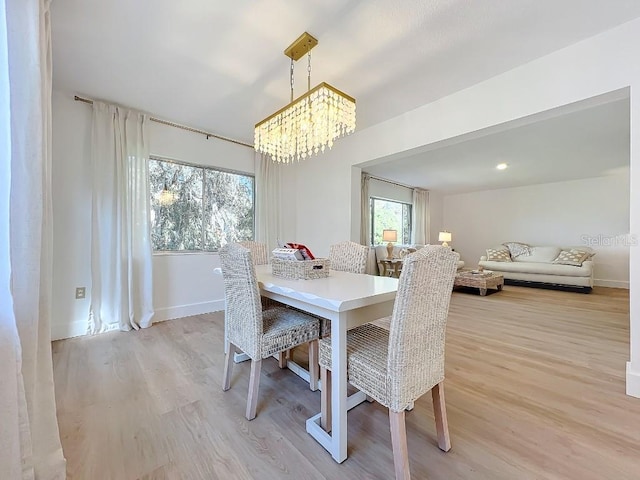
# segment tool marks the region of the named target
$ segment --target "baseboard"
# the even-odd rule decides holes
[[[61,325],[59,324],[51,324],[51,341],[59,340],[81,336],[86,335],[88,330],[88,319],[83,321],[76,321]]]
[[[626,394],[630,396],[640,398],[640,366],[632,364],[631,362],[627,362],[626,375]]]
[[[602,279],[594,279],[594,285],[603,287],[616,288],[629,289],[629,281],[610,280]]]
[[[219,300],[215,301],[205,302],[156,309],[153,318],[153,323],[190,316],[220,311],[224,310],[224,300]],[[51,337],[52,341],[87,335],[88,331],[88,320],[81,320],[62,325],[56,324],[51,324]]]
[[[225,310],[224,309],[224,300],[212,301],[162,308],[157,308],[154,313],[153,322],[157,322],[179,318]]]

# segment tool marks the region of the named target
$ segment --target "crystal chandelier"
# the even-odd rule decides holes
[[[176,200],[177,196],[174,192],[170,191],[168,187],[166,182],[165,182],[163,190],[158,194],[156,198],[159,205],[164,206],[169,206],[173,204]]]
[[[291,102],[287,105],[255,125],[255,133],[254,146],[257,151],[271,156],[273,161],[287,163],[323,152],[326,147],[332,148],[335,139],[353,133],[355,129],[355,99],[326,83],[321,83],[312,89],[310,88],[311,56],[310,51],[318,42],[315,38],[305,32],[283,52],[291,59]],[[308,92],[294,100],[293,96],[294,76],[293,78],[294,62],[300,59],[306,52],[308,59]]]

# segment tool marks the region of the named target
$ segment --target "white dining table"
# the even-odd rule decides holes
[[[306,430],[315,439],[331,454],[335,461],[342,463],[347,457],[347,411],[362,402],[367,398],[362,392],[347,396],[347,330],[382,317],[391,315],[398,286],[398,279],[394,278],[350,273],[331,270],[329,277],[310,280],[292,280],[272,275],[270,265],[258,265],[256,271],[261,295],[327,319],[331,321],[332,361],[332,383],[331,406],[332,418],[331,433],[326,432],[320,425],[320,413],[306,420]]]

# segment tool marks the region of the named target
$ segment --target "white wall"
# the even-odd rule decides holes
[[[628,87],[631,92],[631,156],[630,233],[640,239],[640,129],[634,125],[640,117],[640,64],[637,60],[640,52],[640,18],[551,54],[461,91],[339,140],[331,151],[317,159],[313,157],[292,167],[297,169],[297,184],[290,187],[297,192],[298,203],[304,205],[297,215],[297,238],[309,244],[327,245],[351,235],[356,239],[360,207],[349,202],[359,202],[351,190],[355,184],[350,177],[360,169],[352,168],[385,156],[404,154],[441,143],[458,136],[471,134],[477,131]],[[640,296],[634,294],[634,289],[640,289],[640,251],[636,248],[630,248],[631,359],[627,371],[627,393],[640,397]],[[328,226],[321,226],[326,218]]]
[[[54,91],[52,98],[53,129],[52,148],[53,258],[52,340],[83,334],[87,329],[87,320],[90,303],[90,291],[91,205],[92,195],[90,187],[91,183],[90,158],[91,108],[85,104],[73,101],[73,97]],[[75,287],[87,287],[86,298],[82,300],[75,300]]]
[[[597,253],[594,259],[594,279],[596,285],[628,288],[629,270],[629,246],[623,245],[629,228],[629,174],[613,176],[445,196],[443,214],[444,225],[453,233],[453,246],[468,266],[473,267],[486,250],[507,241],[518,241],[534,245],[591,246]],[[619,245],[607,245],[615,242],[615,237],[619,237]]]
[[[53,91],[53,170],[52,174],[54,218],[54,250],[52,338],[57,339],[80,335],[86,332],[90,298],[90,272],[91,194],[90,145],[91,109],[89,105],[74,101],[72,94]],[[218,255],[209,253],[177,254],[156,254],[153,258],[153,276],[155,321],[220,310],[224,307],[222,279],[211,271],[220,264]],[[212,138],[207,140],[205,136],[150,122],[150,154],[192,163],[219,167],[253,174],[255,169],[253,149]],[[78,285],[87,287],[86,300],[75,300],[75,289]]]
[[[282,218],[285,224],[295,223],[295,241],[307,245],[316,256],[328,257],[329,245],[350,239],[360,243],[360,218],[359,214],[360,184],[360,169],[351,168],[342,156],[326,154],[312,157],[302,162],[288,165],[292,171],[296,171],[296,181],[281,185],[286,190],[285,197],[296,198],[295,207],[283,214]],[[351,230],[351,208],[358,208],[357,224]]]
[[[434,244],[438,243],[439,232],[448,229],[444,222],[443,215],[443,201],[444,199],[443,194],[437,191],[429,191],[429,210],[430,232],[430,242],[428,243]]]

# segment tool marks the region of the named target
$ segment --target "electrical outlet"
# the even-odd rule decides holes
[[[75,298],[78,299],[84,299],[85,297],[85,291],[86,293],[85,287],[77,287],[75,291]]]

